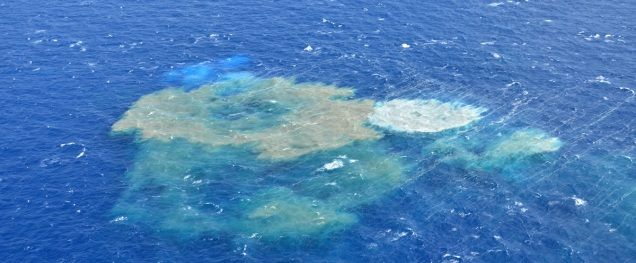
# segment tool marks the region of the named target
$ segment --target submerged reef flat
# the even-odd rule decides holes
[[[553,137],[541,130],[528,128],[525,128],[504,136],[494,143],[489,145],[476,139],[470,140],[463,137],[449,137],[441,138],[425,148],[428,151],[441,156],[440,160],[446,163],[458,165],[469,168],[481,170],[485,170],[502,169],[511,166],[535,156],[540,156],[545,153],[555,152],[560,149],[562,143],[557,137]]]
[[[228,73],[219,76],[217,81],[191,89],[186,86],[168,88],[142,97],[112,126],[113,133],[134,133],[139,149],[132,168],[127,172],[128,186],[113,210],[117,218],[125,218],[130,222],[147,224],[163,233],[189,238],[207,234],[229,234],[234,236],[264,239],[297,238],[319,238],[347,228],[358,222],[359,216],[355,212],[359,206],[373,203],[410,181],[409,172],[417,168],[406,162],[401,153],[393,150],[389,137],[385,138],[381,128],[408,133],[434,133],[461,127],[479,120],[485,109],[456,103],[446,103],[435,100],[393,100],[385,102],[353,98],[355,90],[317,83],[298,83],[286,78],[259,78],[247,73]],[[528,129],[515,132],[488,147],[451,137],[443,137],[425,148],[440,155],[440,160],[470,168],[487,169],[501,167],[526,157],[558,150],[561,141],[540,131]],[[245,62],[242,57],[219,61],[223,67],[230,68]],[[195,78],[208,69],[194,70]],[[178,74],[189,74],[187,70]]]
[[[371,123],[377,126],[401,132],[423,132],[427,133],[434,132],[438,132],[467,125],[482,118],[481,114],[487,109],[457,103],[441,102],[437,100],[412,100],[396,99],[390,101],[378,103],[376,109],[369,119]]]
[[[176,88],[168,89],[142,97],[113,127],[114,132],[138,131],[143,139],[156,139],[165,141],[177,138],[182,138],[194,143],[202,143],[213,147],[227,145],[253,145],[260,158],[275,159],[289,159],[313,152],[337,148],[358,140],[380,139],[381,134],[364,125],[368,116],[373,110],[373,101],[348,99],[353,96],[353,90],[320,84],[297,84],[290,80],[282,78],[261,79],[243,74],[229,76],[224,80],[189,92]]]

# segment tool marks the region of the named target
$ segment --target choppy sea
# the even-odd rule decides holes
[[[607,1],[339,1],[11,1],[0,1],[0,262],[634,262],[636,258],[636,1]],[[202,141],[183,143],[191,133],[172,142],[145,140],[138,134],[114,134],[113,128],[143,95],[157,94],[170,85],[185,93],[226,78],[228,74],[256,76],[260,79],[281,78],[298,83],[318,83],[355,90],[350,100],[383,102],[397,100],[450,102],[484,109],[480,118],[469,125],[440,132],[412,132],[365,125],[383,135],[370,146],[358,141],[339,147],[315,150],[295,161],[272,161],[257,154],[258,145],[208,150]],[[228,123],[254,113],[266,120],[274,115],[261,104],[238,105],[229,98],[230,109],[217,110]],[[534,138],[559,140],[558,146],[537,149]],[[399,166],[399,181],[372,181],[375,176],[393,175]],[[341,187],[338,193],[315,185],[326,177],[325,185]],[[513,135],[520,130],[543,134],[530,138]],[[322,212],[327,223],[311,221],[316,210]],[[344,171],[360,177],[362,181],[350,182]],[[503,147],[508,137],[519,139]],[[327,182],[331,175],[344,181]],[[328,133],[339,129],[325,126]]]

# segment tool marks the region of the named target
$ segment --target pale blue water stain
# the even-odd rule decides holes
[[[217,61],[204,62],[197,64],[180,67],[165,74],[165,80],[170,84],[179,86],[188,89],[192,89],[207,83],[212,83],[229,71],[235,71],[248,66],[250,61],[248,57],[243,55],[237,55]]]

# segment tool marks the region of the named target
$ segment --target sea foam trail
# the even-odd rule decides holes
[[[369,118],[370,123],[377,126],[395,131],[412,133],[415,132],[421,132],[425,133],[438,132],[467,125],[482,118],[481,114],[487,109],[456,103],[442,102],[433,99],[429,100],[422,100],[418,99],[414,100],[395,99],[390,101],[377,103],[373,113]]]

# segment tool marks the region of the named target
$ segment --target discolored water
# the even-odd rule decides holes
[[[350,262],[631,262],[635,251],[636,136],[634,3],[627,1],[493,2],[471,1],[424,2],[420,1],[382,2],[339,1],[93,2],[10,1],[0,3],[0,85],[0,133],[0,254],[5,262],[216,262],[307,261]]]

